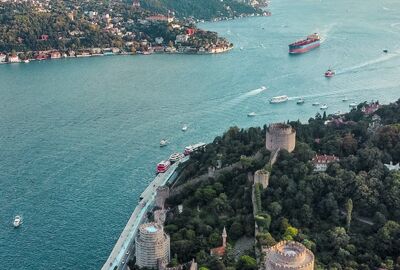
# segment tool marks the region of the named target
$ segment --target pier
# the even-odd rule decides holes
[[[161,173],[157,175],[140,196],[140,201],[134,210],[124,229],[121,234],[103,267],[102,270],[122,270],[126,269],[127,264],[131,257],[135,241],[139,226],[145,221],[147,213],[153,209],[157,188],[166,184],[171,181],[174,181],[178,165],[187,161],[189,157],[187,156],[172,165],[165,173]]]

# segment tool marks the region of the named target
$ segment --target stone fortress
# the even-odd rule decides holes
[[[274,152],[280,149],[285,149],[290,153],[295,149],[296,141],[296,132],[294,128],[287,124],[280,123],[276,123],[270,125],[267,130],[266,135],[266,147],[268,151]]]
[[[266,252],[265,261],[264,270],[314,270],[314,254],[303,245],[300,243],[293,241],[282,241],[274,246],[267,249]]]
[[[141,268],[146,267],[152,269],[158,269],[158,265],[162,262],[167,263],[170,261],[170,239],[168,235],[164,232],[162,225],[152,222],[154,223],[146,223],[141,225],[139,229],[139,234],[136,239],[135,244],[136,260],[136,264]]]

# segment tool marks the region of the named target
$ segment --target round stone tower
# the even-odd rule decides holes
[[[139,234],[136,239],[135,243],[136,263],[139,267],[144,268],[144,267],[151,268],[157,268],[159,260],[168,263],[170,260],[170,239],[168,235],[164,233],[163,226],[159,224],[155,223],[148,223],[142,224],[139,228]]]
[[[270,248],[266,250],[265,265],[265,270],[314,270],[314,257],[313,253],[300,243],[293,241],[283,241]]]
[[[290,125],[286,124],[279,123],[275,123],[270,125],[267,130],[266,137],[266,148],[272,152],[278,149],[284,149],[291,153],[294,150],[296,142],[296,131]]]

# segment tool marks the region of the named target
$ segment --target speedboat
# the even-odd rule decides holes
[[[321,104],[319,102],[316,102],[312,103],[312,106],[319,106]]]
[[[342,100],[343,102],[347,102],[348,100],[347,96],[346,98],[345,96]]]
[[[255,112],[251,112],[247,114],[248,117],[252,117],[256,116],[256,113]]]
[[[356,108],[357,106],[358,105],[354,102],[353,102],[349,104],[349,107],[352,108]]]
[[[328,108],[327,104],[323,104],[320,108],[322,110],[326,110]]]
[[[187,131],[188,127],[186,124],[184,126],[183,124],[182,130],[183,132]]]
[[[13,226],[16,228],[20,226],[22,222],[21,216],[17,215],[17,217],[16,215],[13,222]]]
[[[325,75],[324,73],[325,77],[330,78],[334,76],[335,74],[335,72],[333,70],[329,69],[325,72]]]
[[[162,139],[160,142],[160,147],[163,147],[168,145],[168,141],[166,139]]]
[[[299,105],[300,105],[304,104],[305,100],[303,98],[299,98],[301,99],[298,99],[296,103]]]

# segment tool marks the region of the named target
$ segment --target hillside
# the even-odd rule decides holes
[[[375,104],[361,104],[349,113],[339,116],[317,115],[306,123],[290,122],[297,132],[297,142],[294,152],[281,151],[274,167],[264,167],[272,173],[267,189],[256,188],[258,236],[258,249],[269,247],[282,240],[294,240],[303,244],[314,253],[316,260],[315,269],[375,269],[379,268],[395,270],[400,268],[400,172],[383,164],[400,162],[400,100],[395,103],[380,107],[376,112],[368,113],[368,108],[374,108]],[[171,235],[171,249],[175,264],[187,262],[193,258],[205,269],[256,269],[254,246],[238,252],[236,245],[238,240],[254,236],[254,222],[251,203],[251,183],[247,175],[266,165],[270,153],[264,149],[266,127],[245,129],[232,128],[207,146],[206,150],[193,156],[168,201],[170,209],[165,226],[166,231]],[[330,164],[325,172],[316,172],[312,160],[315,155],[336,155],[340,160]],[[226,226],[229,245],[222,259],[209,255],[210,249],[221,244],[221,231]],[[214,177],[198,177],[207,174],[208,167],[222,165],[221,172]],[[179,204],[183,210],[182,214],[178,212]]]
[[[146,9],[164,14],[170,10],[174,12],[177,17],[193,17],[199,19],[210,19],[218,17],[231,17],[238,16],[241,14],[246,14],[259,13],[260,10],[252,7],[252,6],[232,0],[227,0],[223,1],[217,0],[204,0],[200,1],[196,0],[147,0],[145,1],[141,1],[141,6]]]

